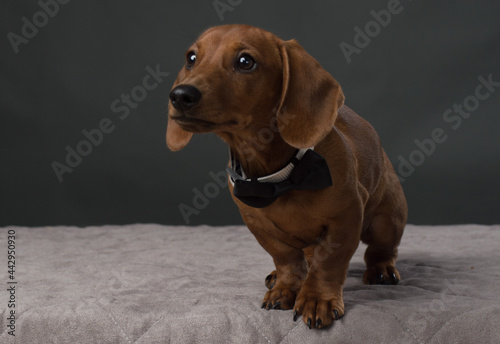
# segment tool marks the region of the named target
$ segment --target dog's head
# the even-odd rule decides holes
[[[337,116],[337,111],[344,103],[344,96],[339,85],[327,71],[294,40],[284,41],[267,31],[254,27],[242,25],[229,25],[211,28],[205,31],[187,51],[185,64],[174,83],[170,96],[167,133],[167,145],[172,151],[180,150],[188,143],[194,133],[213,132],[238,134],[238,132],[268,125],[275,118],[281,137],[290,145],[297,148],[307,148],[315,145],[330,131]]]

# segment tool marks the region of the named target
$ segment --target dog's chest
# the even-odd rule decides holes
[[[326,218],[323,213],[323,208],[317,198],[311,198],[308,192],[300,191],[288,196],[280,198],[268,207],[259,209],[255,208],[246,207],[242,210],[244,220],[252,232],[257,231],[264,231],[269,234],[296,247],[299,246],[308,246],[318,240],[325,229],[326,223]]]

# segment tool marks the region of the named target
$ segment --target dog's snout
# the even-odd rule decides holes
[[[170,99],[174,107],[178,110],[185,110],[190,108],[199,103],[202,96],[201,92],[195,87],[191,85],[179,85],[172,90],[170,94]]]

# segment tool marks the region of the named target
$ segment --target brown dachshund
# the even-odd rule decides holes
[[[368,245],[365,253],[366,271],[362,280],[368,284],[397,284],[401,278],[395,266],[399,245],[407,219],[407,205],[401,185],[373,127],[344,104],[344,95],[337,81],[294,40],[283,41],[271,33],[258,28],[242,25],[228,25],[207,29],[187,51],[185,65],[181,70],[170,94],[167,135],[167,146],[174,151],[182,149],[195,133],[214,132],[229,145],[231,156],[229,167],[229,188],[244,221],[259,243],[273,258],[276,269],[265,280],[269,290],[264,297],[262,307],[269,309],[294,309],[294,321],[300,314],[308,327],[325,328],[344,315],[343,288],[349,262],[361,240]]]

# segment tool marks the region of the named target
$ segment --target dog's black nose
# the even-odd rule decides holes
[[[170,94],[170,99],[174,107],[178,110],[185,110],[190,108],[197,104],[200,100],[202,95],[200,91],[196,87],[189,85],[179,85],[172,90]]]

